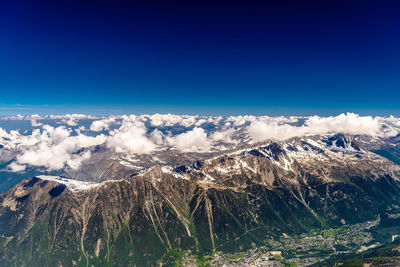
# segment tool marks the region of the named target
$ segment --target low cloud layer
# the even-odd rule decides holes
[[[0,118],[0,124],[8,126],[7,121],[15,121],[9,125],[14,125],[19,122],[18,126],[5,129],[0,127],[0,152],[5,150],[12,151],[15,155],[14,161],[7,167],[13,171],[23,171],[28,165],[43,167],[49,170],[58,170],[66,167],[73,169],[79,168],[84,161],[90,159],[92,153],[90,148],[100,145],[116,153],[148,154],[163,149],[198,152],[222,149],[233,149],[236,145],[245,143],[249,144],[269,139],[282,140],[298,136],[337,133],[383,137],[396,136],[400,131],[400,119],[391,116],[386,118],[380,117],[362,116],[351,113],[336,116],[326,117],[313,116],[307,117],[232,116],[228,117],[214,116],[210,117],[198,116],[185,116],[166,114],[96,117],[77,114],[58,116],[25,116],[4,117]]]
[[[339,133],[355,135],[366,135],[375,136],[384,135],[378,118],[374,118],[370,116],[361,116],[351,113],[346,114],[342,114],[338,116],[324,117],[315,116],[307,118],[302,126],[294,126],[285,122],[281,122],[270,119],[253,121],[247,130],[251,138],[255,141],[262,141],[268,139],[284,140],[293,137],[307,135],[316,135],[334,133]]]
[[[7,146],[20,152],[16,157],[14,162],[9,167],[14,171],[20,171],[25,169],[26,165],[37,166],[43,166],[50,170],[55,170],[63,168],[67,166],[73,169],[77,169],[81,165],[82,161],[89,159],[91,155],[91,151],[78,152],[83,148],[91,147],[97,145],[103,144],[107,137],[103,135],[98,135],[94,137],[88,136],[81,134],[75,136],[71,136],[71,130],[66,128],[65,126],[60,126],[56,128],[48,125],[44,125],[41,130],[34,130],[31,135],[26,136],[14,131],[2,138],[3,141],[9,139],[15,141]]]

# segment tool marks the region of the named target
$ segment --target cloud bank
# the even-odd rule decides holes
[[[96,117],[77,114],[58,116],[41,116],[35,115],[27,116],[1,117],[0,122],[7,125],[7,121],[21,122],[24,129],[19,128],[6,130],[0,127],[0,153],[5,149],[11,151],[16,155],[14,161],[7,167],[13,171],[23,171],[28,165],[42,167],[52,171],[64,168],[78,169],[84,161],[90,159],[92,153],[90,148],[100,145],[116,153],[145,154],[156,152],[165,149],[171,149],[186,152],[199,152],[225,149],[231,149],[240,144],[250,144],[270,139],[281,140],[299,136],[338,133],[354,135],[365,135],[377,137],[388,137],[398,135],[400,131],[400,119],[393,117],[380,117],[362,116],[352,113],[326,117],[315,116],[307,117],[234,116],[227,117],[215,116],[210,117],[166,114]]]
[[[352,113],[345,114],[341,114],[337,116],[325,117],[313,116],[306,119],[303,126],[294,126],[284,122],[280,122],[273,120],[259,120],[253,121],[247,130],[251,138],[255,141],[262,141],[268,139],[284,140],[292,137],[308,135],[316,135],[334,133],[339,133],[355,135],[366,135],[375,136],[384,135],[378,118],[374,118],[370,116],[362,116]]]

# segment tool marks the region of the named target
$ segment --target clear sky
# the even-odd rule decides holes
[[[400,1],[243,1],[236,3],[229,1],[66,1],[1,1],[0,6],[0,114],[21,113],[62,112],[110,113],[131,112],[143,113],[162,112],[216,114],[263,113],[277,115],[319,113],[327,114],[348,111],[376,114],[400,115]]]

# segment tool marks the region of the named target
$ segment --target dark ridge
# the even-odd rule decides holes
[[[351,144],[351,145],[355,150],[360,151],[361,151],[361,148],[357,145],[359,144],[357,144],[353,141]]]
[[[259,151],[255,149],[251,150],[244,154],[250,154],[254,156],[260,157],[264,157],[266,156]]]
[[[343,148],[346,148],[346,144],[350,144],[351,147],[358,151],[360,151],[360,149],[357,145],[357,144],[353,143],[355,142],[347,139],[348,138],[342,137],[337,140],[336,145]]]
[[[352,140],[348,138],[342,134],[339,134],[332,136],[323,140],[328,146],[332,146],[334,141],[336,141],[336,143],[335,143],[337,147],[346,148],[346,145],[349,145],[357,151],[361,151],[361,149],[355,140]]]
[[[37,183],[37,182],[41,181],[41,179],[37,177],[33,177],[23,184],[23,188],[26,189],[31,187]]]
[[[324,153],[324,149],[323,151],[322,149],[315,146],[305,141],[301,141],[301,145],[303,146],[304,150],[308,151],[310,149],[320,154]]]
[[[385,158],[399,165],[400,165],[400,151],[397,150],[397,148],[387,147],[383,147],[383,148],[376,150],[372,150],[370,151]]]
[[[334,135],[324,139],[323,141],[328,145],[331,146],[333,143],[333,141],[337,140],[344,137],[344,135],[342,134],[336,134]]]
[[[279,155],[282,154],[286,154],[286,151],[281,148],[279,144],[275,142],[263,147],[260,148],[275,159],[273,160],[279,161]]]
[[[291,145],[287,145],[286,149],[290,151],[298,151],[298,150],[295,146]]]
[[[94,148],[93,153],[95,153],[100,152],[101,148],[101,147],[102,146],[98,145]]]
[[[398,134],[395,136],[393,136],[386,139],[391,143],[399,143],[400,141],[400,133]]]
[[[73,153],[74,154],[78,154],[82,153],[85,149],[86,148],[80,148],[80,149]]]
[[[42,189],[48,182],[48,180],[42,180],[44,181],[39,184]]]
[[[188,168],[184,165],[178,165],[180,166],[176,166],[174,169],[175,172],[180,173],[186,173],[188,172]]]
[[[17,197],[16,200],[18,202],[22,202],[30,196],[30,194],[28,194],[26,195],[21,197]]]
[[[202,169],[200,168],[204,165],[203,164],[202,162],[198,160],[199,161],[195,161],[192,165],[191,167],[197,170]]]
[[[339,138],[336,142],[336,145],[337,147],[346,148],[347,140],[346,140],[342,137],[343,138]]]
[[[35,215],[35,219],[39,218],[42,213],[44,212],[47,207],[48,204],[47,203],[40,205],[40,206],[36,212]]]
[[[360,145],[357,141],[353,139],[351,142],[351,147],[352,147],[357,151],[361,151]]]
[[[59,196],[64,190],[65,190],[66,186],[65,184],[60,184],[58,185],[53,188],[48,192],[50,196],[55,197]]]
[[[328,146],[332,146],[334,140],[338,139],[335,137],[337,135],[329,137],[328,138],[324,138],[322,141]]]
[[[140,174],[139,173],[139,172],[135,172],[129,175],[131,176],[128,177],[132,178],[130,177],[134,177]]]
[[[262,149],[271,151],[274,155],[285,154],[286,152],[281,147],[278,143],[273,142],[273,143],[270,144],[264,147],[262,147]]]

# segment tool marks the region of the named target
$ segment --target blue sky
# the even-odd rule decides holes
[[[396,1],[278,1],[265,3],[246,1],[242,3],[193,1],[168,3],[124,1],[25,1],[10,1],[0,6],[0,114],[66,112],[105,113],[149,113],[160,112],[216,114],[237,114],[306,115],[312,113],[327,114],[351,111],[363,114],[399,115],[400,79],[400,3]]]

